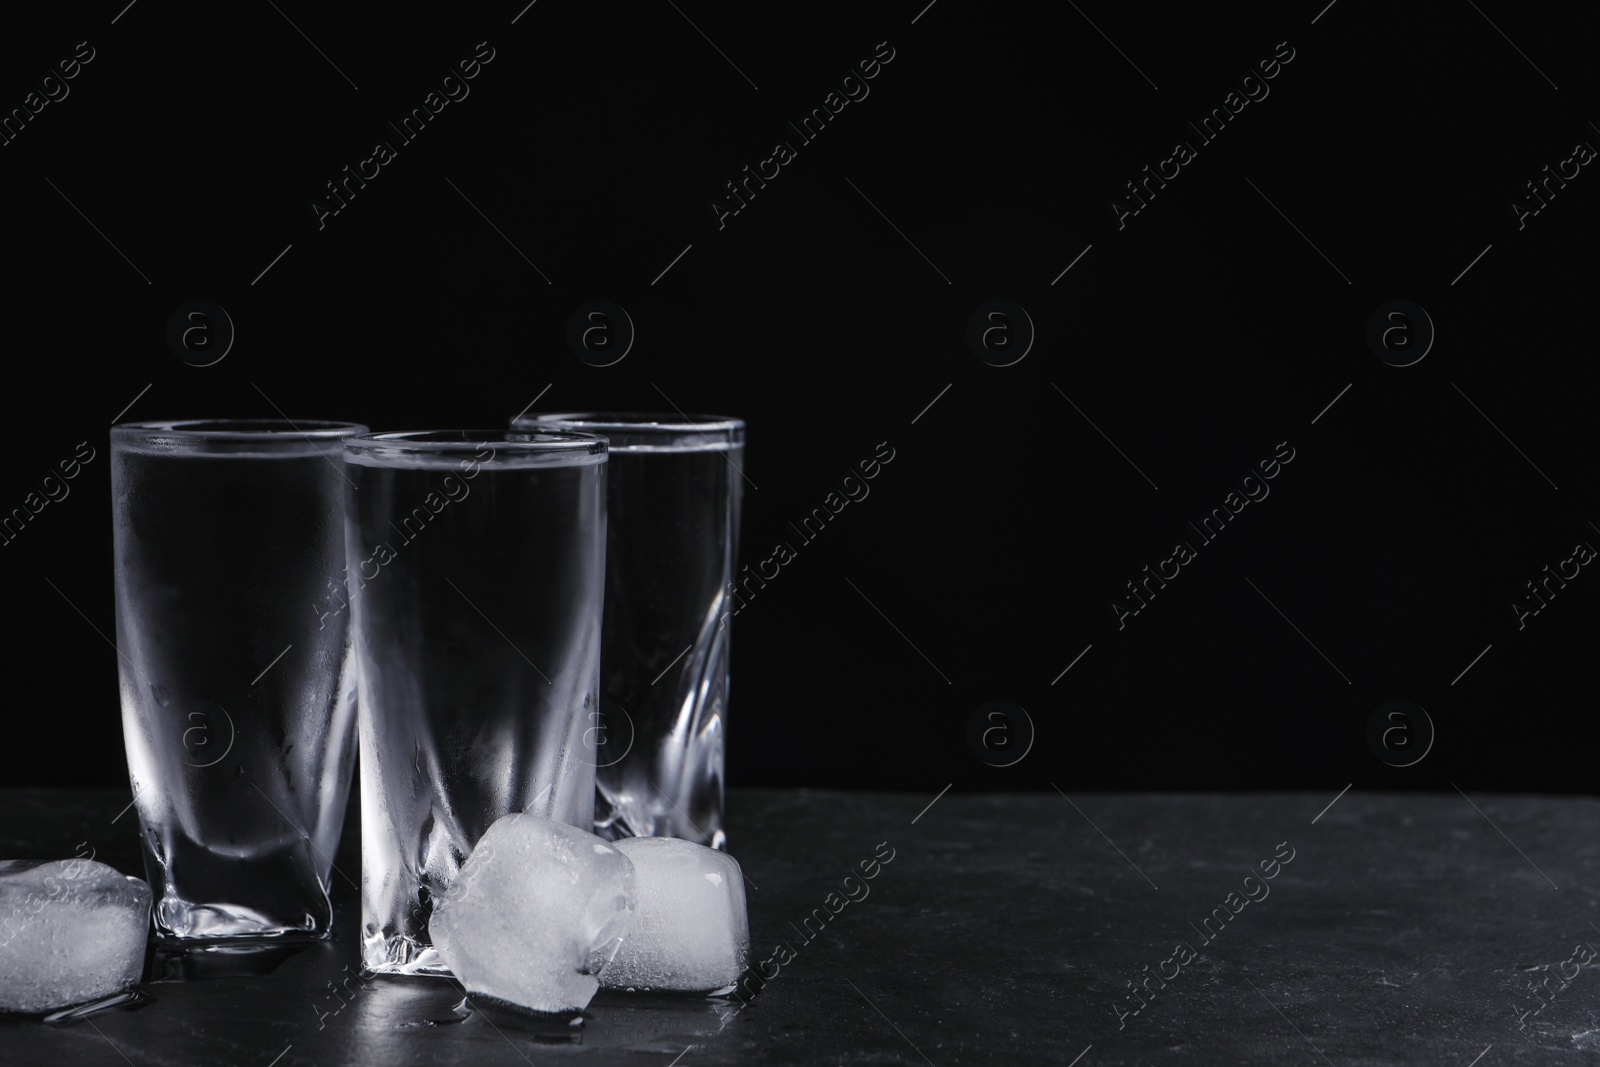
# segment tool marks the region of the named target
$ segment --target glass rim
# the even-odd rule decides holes
[[[623,411],[576,411],[517,415],[512,424],[518,427],[559,425],[564,426],[585,426],[602,433],[608,429],[637,434],[682,434],[687,433],[732,434],[746,429],[742,418],[722,415]]]
[[[634,454],[680,454],[706,452],[731,452],[743,449],[745,441],[745,422],[736,417],[675,413],[612,411],[541,413],[513,418],[513,427],[525,430],[562,430],[597,433],[608,437],[611,452]]]
[[[110,436],[113,454],[224,459],[270,458],[289,459],[315,455],[327,456],[337,449],[341,440],[353,434],[366,432],[369,427],[362,423],[315,419],[293,420],[285,418],[253,419],[188,419],[142,420],[112,425]]]
[[[366,424],[338,420],[270,418],[217,419],[194,419],[142,420],[113,424],[113,436],[136,437],[170,437],[191,441],[254,443],[285,439],[334,442],[348,436],[368,432]]]
[[[557,466],[605,463],[609,444],[603,436],[588,433],[555,431],[536,431],[509,429],[464,429],[369,432],[343,438],[345,461],[377,466],[435,465],[457,461],[485,466]],[[484,448],[489,448],[489,457],[480,455]]]

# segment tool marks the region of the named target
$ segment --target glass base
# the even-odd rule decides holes
[[[156,938],[162,942],[203,944],[209,942],[243,940],[326,939],[330,933],[330,924],[306,912],[298,922],[286,922],[241,905],[222,903],[197,903],[172,899],[157,901],[154,911]]]
[[[363,968],[368,972],[385,974],[453,977],[453,973],[443,961],[436,948],[399,935],[387,937],[375,935],[367,938],[363,944]]]
[[[624,795],[610,796],[604,786],[596,785],[596,813],[593,832],[604,840],[615,841],[630,837],[670,837],[686,840],[718,850],[726,851],[727,841],[725,830],[703,818],[699,823],[692,823],[679,807],[636,801]],[[715,813],[720,817],[720,805]],[[663,801],[667,798],[657,792]]]

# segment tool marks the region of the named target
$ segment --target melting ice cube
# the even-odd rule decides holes
[[[123,875],[107,865],[87,858],[45,862],[21,860],[0,861],[0,1010],[33,1013],[52,1011],[104,998],[133,987],[141,977],[150,925],[151,891],[143,880]]]
[[[694,992],[706,992],[733,984],[747,965],[749,938],[743,875],[737,861],[726,853],[684,840],[660,837],[635,837],[617,841],[614,846],[634,864],[636,901],[633,922],[614,958],[601,973],[601,983],[608,988]]]
[[[470,993],[485,995],[535,1012],[581,1011],[599,988],[596,975],[611,960],[631,921],[634,905],[633,865],[615,846],[566,824],[530,814],[510,814],[496,821],[484,834],[448,888],[438,898],[429,925],[432,940],[442,959]]]

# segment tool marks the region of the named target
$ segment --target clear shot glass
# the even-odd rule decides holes
[[[611,839],[629,836],[670,836],[724,848],[725,735],[729,681],[729,625],[742,496],[745,423],[737,418],[672,414],[593,412],[521,416],[513,422],[516,429],[602,433],[610,443],[605,599],[601,656],[602,676],[595,832]]]
[[[183,941],[325,937],[331,928],[330,873],[347,802],[355,752],[355,698],[347,614],[325,611],[326,590],[344,568],[342,438],[368,429],[356,423],[301,420],[189,420],[124,423],[111,429],[116,628],[124,737],[158,937]]]
[[[603,438],[589,434],[454,430],[363,435],[346,440],[346,554],[359,669],[362,826],[362,961],[372,972],[449,975],[428,934],[432,906],[487,828],[502,815],[527,811],[589,830],[593,822],[595,745],[588,714],[598,709],[600,633],[605,553],[607,446]]]

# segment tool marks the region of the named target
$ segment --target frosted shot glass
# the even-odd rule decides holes
[[[672,414],[593,412],[519,416],[516,429],[601,433],[610,443],[605,599],[601,655],[602,680],[598,743],[596,833],[611,839],[630,836],[675,836],[719,849],[724,847],[725,736],[729,683],[729,630],[742,498],[745,423],[737,418]]]
[[[590,830],[594,807],[594,744],[587,715],[597,707],[606,520],[607,445],[603,438],[587,434],[457,430],[372,434],[346,439],[346,548],[358,667],[362,819],[362,957],[367,969],[383,973],[450,974],[428,935],[433,904],[495,819],[524,811]]]
[[[368,429],[356,423],[298,420],[189,420],[125,423],[111,429],[116,634],[124,738],[158,938],[170,941],[325,937],[330,929],[329,877],[350,789],[354,756],[355,694],[349,654],[348,616],[320,612],[318,605],[344,565],[342,438]]]

